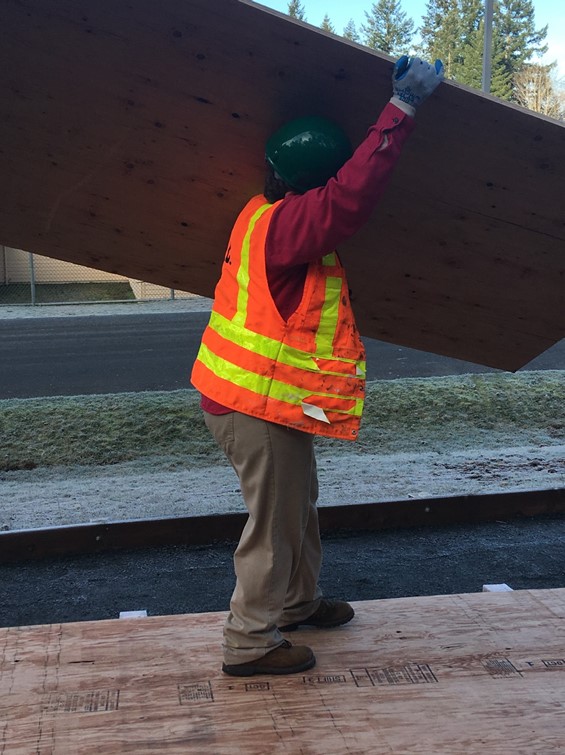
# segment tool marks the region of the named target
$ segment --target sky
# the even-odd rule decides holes
[[[540,61],[544,63],[558,62],[558,76],[565,77],[565,19],[564,0],[533,0],[535,25],[537,30],[548,24],[548,33],[546,41],[549,47],[548,54]],[[306,13],[308,23],[319,26],[327,12],[337,32],[341,34],[349,20],[353,19],[358,30],[365,21],[365,12],[370,10],[374,0],[314,0],[301,0]],[[415,28],[419,26],[427,4],[426,0],[401,0],[402,10],[414,20]],[[257,0],[262,4],[286,14],[288,7],[288,0]]]

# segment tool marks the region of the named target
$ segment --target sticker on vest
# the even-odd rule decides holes
[[[304,414],[315,419],[326,423],[331,425],[330,421],[324,411],[324,410],[311,404],[302,401],[301,406]]]

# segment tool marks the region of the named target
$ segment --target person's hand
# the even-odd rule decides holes
[[[437,59],[433,66],[417,57],[411,58],[405,55],[398,59],[394,66],[392,79],[393,93],[392,102],[408,112],[408,108],[402,107],[403,104],[414,110],[430,95],[444,78],[444,67],[442,61]]]

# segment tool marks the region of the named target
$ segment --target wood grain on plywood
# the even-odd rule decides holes
[[[293,634],[293,640],[313,646],[318,665],[307,673],[284,677],[258,676],[245,679],[224,676],[220,670],[222,613],[204,614],[0,629],[0,751],[12,754],[39,752],[54,755],[127,752],[232,753],[298,752],[342,755],[346,753],[494,753],[561,753],[565,747],[565,666],[564,649],[565,589],[381,600],[355,604],[357,615],[351,624],[333,631],[305,630]]]
[[[243,0],[135,0],[5,0],[0,7],[0,23],[3,29],[3,86],[0,95],[0,242],[10,246],[208,296],[213,294],[231,224],[248,197],[262,189],[264,143],[271,132],[289,118],[310,113],[336,118],[358,144],[390,96],[391,62],[386,57]],[[452,83],[444,83],[417,115],[418,123],[385,196],[368,226],[340,249],[347,266],[360,330],[367,336],[506,369],[518,369],[565,335],[565,221],[562,198],[565,193],[565,126]]]

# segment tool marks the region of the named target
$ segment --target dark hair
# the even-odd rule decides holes
[[[292,190],[282,179],[277,177],[272,166],[266,160],[265,164],[266,168],[264,187],[263,193],[268,202],[273,203],[284,198],[287,193]]]

